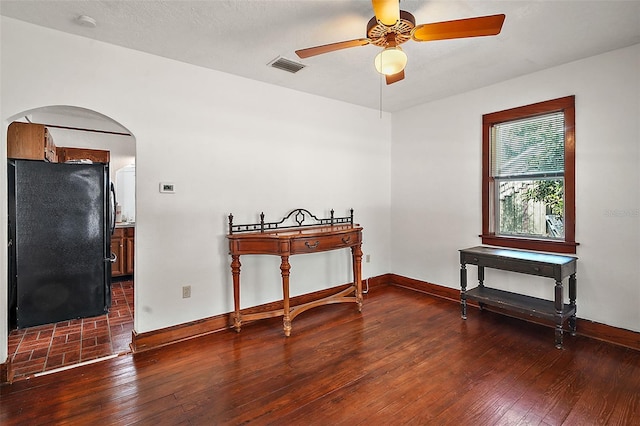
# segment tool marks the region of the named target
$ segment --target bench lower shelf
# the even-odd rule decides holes
[[[539,318],[554,321],[557,317],[554,302],[552,301],[487,287],[477,287],[465,292],[466,300],[474,300],[481,304],[497,307]],[[576,307],[569,304],[563,304],[561,316],[563,321],[576,313]]]

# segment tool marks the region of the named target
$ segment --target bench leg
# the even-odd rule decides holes
[[[563,332],[562,328],[563,322],[562,316],[563,308],[563,288],[562,281],[556,281],[555,288],[555,302],[554,300],[556,314],[555,341],[555,346],[558,350],[563,348]]]
[[[467,304],[466,299],[467,277],[466,264],[461,264],[460,278],[461,288],[461,316],[463,320],[467,320]]]

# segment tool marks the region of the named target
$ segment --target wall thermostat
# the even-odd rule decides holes
[[[162,181],[159,185],[159,191],[162,193],[175,193],[175,187],[173,183],[162,183]]]

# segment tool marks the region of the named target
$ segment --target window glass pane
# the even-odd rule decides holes
[[[497,179],[496,183],[499,212],[497,216],[499,233],[501,235],[528,237],[555,238],[564,239],[564,224],[563,220],[564,208],[564,185],[562,179],[512,180],[502,180]]]
[[[564,170],[564,112],[558,112],[540,116],[496,124],[493,127],[492,177],[535,176],[561,176]]]

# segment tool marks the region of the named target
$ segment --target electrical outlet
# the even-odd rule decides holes
[[[189,285],[182,287],[182,297],[185,298],[190,298],[191,296],[191,286]]]
[[[370,263],[370,254],[367,254],[365,257],[365,263]]]

